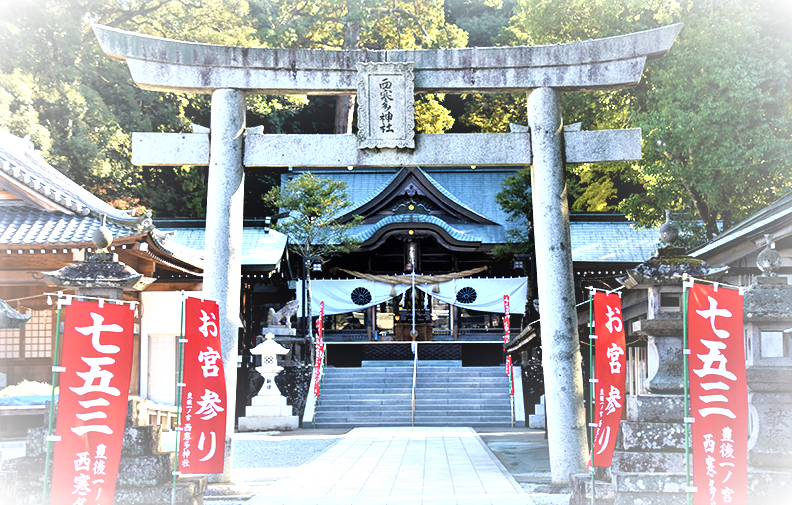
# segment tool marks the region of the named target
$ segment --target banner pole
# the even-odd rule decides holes
[[[593,288],[589,288],[589,358],[590,378],[589,382],[590,408],[590,421],[589,425],[590,437],[591,454],[590,465],[591,487],[591,505],[595,505],[596,501],[595,494],[595,469],[593,463],[594,433],[595,419],[595,399],[596,395],[595,386],[595,372],[593,352],[594,350],[594,341],[593,337],[594,333],[593,296],[595,291]]]
[[[176,424],[176,437],[174,463],[172,474],[172,482],[171,505],[175,505],[176,493],[176,483],[179,473],[178,468],[180,440],[182,432],[181,407],[181,397],[183,374],[183,352],[185,340],[184,333],[185,292],[181,290],[181,296],[180,333],[178,343],[178,376],[176,388],[176,405],[177,409]]]
[[[688,505],[691,505],[692,498],[691,489],[691,480],[690,427],[689,371],[688,313],[688,298],[689,294],[688,287],[688,283],[692,282],[685,273],[683,276],[682,316],[683,322],[683,347],[684,379],[684,416],[685,438],[686,487],[686,500]]]
[[[47,495],[47,490],[49,482],[49,471],[52,440],[50,440],[52,433],[54,412],[56,383],[58,378],[57,374],[59,370],[60,354],[60,336],[61,304],[62,292],[58,292],[56,324],[55,347],[53,357],[51,398],[49,408],[49,415],[47,435],[45,439],[46,449],[44,480],[42,492],[42,505],[48,504]]]

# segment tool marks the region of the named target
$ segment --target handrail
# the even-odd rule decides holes
[[[411,402],[412,406],[411,421],[411,425],[414,426],[414,422],[416,402],[416,388],[417,378],[418,348],[418,342],[413,340],[414,363],[413,370],[412,393],[412,397]]]

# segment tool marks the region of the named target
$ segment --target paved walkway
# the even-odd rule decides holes
[[[312,462],[301,468],[299,475],[276,481],[245,503],[251,505],[466,505],[534,504],[478,436],[472,428],[403,427],[399,428],[356,428]]]

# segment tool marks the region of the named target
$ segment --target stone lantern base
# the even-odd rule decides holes
[[[249,431],[267,431],[276,430],[285,431],[294,430],[299,427],[299,421],[298,416],[292,415],[292,406],[287,405],[286,398],[280,395],[273,395],[261,396],[262,395],[252,398],[252,405],[246,407],[245,416],[238,419],[238,431],[242,432]]]

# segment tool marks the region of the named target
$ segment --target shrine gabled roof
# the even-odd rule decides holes
[[[320,177],[344,182],[347,186],[347,193],[353,205],[343,211],[345,215],[360,214],[366,216],[368,211],[388,196],[389,190],[395,190],[405,176],[412,173],[432,187],[438,198],[451,208],[456,208],[457,212],[467,221],[482,224],[506,224],[507,216],[495,200],[495,195],[501,190],[503,179],[517,171],[513,168],[487,168],[472,170],[468,167],[419,168],[384,167],[375,169],[340,170],[336,169],[312,169],[311,172]]]
[[[353,237],[364,243],[372,238],[380,231],[387,227],[399,224],[426,225],[434,226],[448,234],[449,238],[461,243],[492,244],[502,243],[505,239],[505,230],[499,225],[465,224],[450,224],[436,216],[417,214],[398,214],[387,216],[374,223],[359,225],[352,230]]]
[[[437,203],[446,205],[468,220],[481,224],[495,224],[491,220],[477,212],[445,188],[424,170],[419,167],[405,167],[395,174],[389,183],[381,189],[348,213],[365,215],[379,203],[388,204],[387,199],[395,197],[394,193],[412,177],[419,184],[425,185],[427,190],[434,193],[440,202]]]
[[[30,141],[0,130],[0,187],[10,194],[0,201],[0,246],[8,252],[19,250],[50,252],[64,249],[93,247],[93,236],[102,224],[102,216],[106,216],[105,225],[113,235],[113,244],[125,248],[135,242],[140,242],[139,248],[143,250],[150,245],[148,254],[157,262],[192,272],[203,268],[203,263],[198,252],[185,248],[171,250],[159,243],[166,238],[155,229],[150,216],[134,217],[124,211],[116,209],[84,189],[46,162]]]

